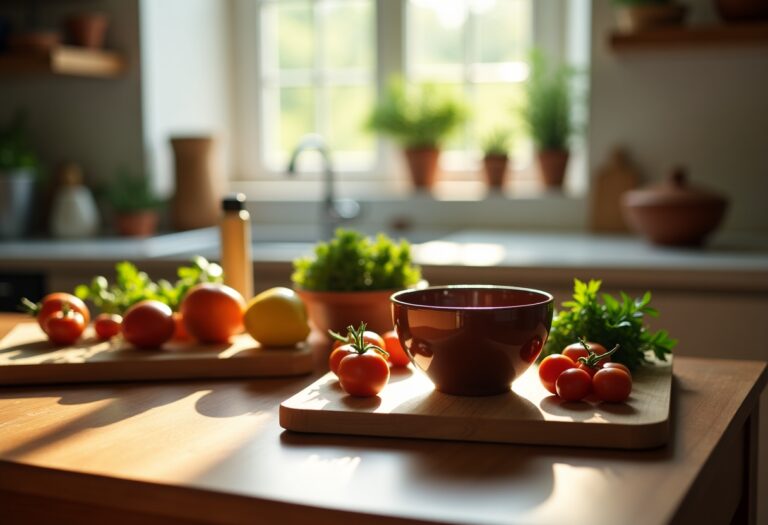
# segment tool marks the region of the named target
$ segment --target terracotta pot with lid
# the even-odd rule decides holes
[[[687,174],[683,168],[676,168],[665,182],[626,192],[622,199],[622,206],[625,218],[630,226],[653,244],[675,246],[697,246],[703,244],[707,236],[717,228],[723,219],[727,206],[726,198],[718,194],[698,186],[689,184]]]

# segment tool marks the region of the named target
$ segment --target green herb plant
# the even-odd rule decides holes
[[[407,148],[425,148],[438,147],[466,120],[467,111],[464,105],[434,84],[427,83],[408,86],[400,76],[394,76],[390,80],[383,95],[373,110],[368,120],[368,128],[390,136]]]
[[[163,200],[157,197],[152,190],[149,178],[138,174],[133,174],[129,171],[121,168],[107,186],[104,194],[107,200],[114,210],[119,213],[129,213],[158,208],[164,204]]]
[[[653,362],[652,356],[659,360],[665,361],[677,343],[665,330],[650,332],[644,324],[644,316],[658,317],[658,311],[650,306],[651,292],[646,292],[642,297],[633,299],[621,291],[619,299],[605,293],[601,294],[602,301],[597,297],[602,281],[592,280],[586,283],[576,279],[574,283],[574,291],[572,300],[562,303],[563,310],[556,312],[552,324],[552,329],[540,359],[554,353],[559,353],[568,345],[583,338],[590,341],[598,342],[607,348],[621,347],[612,357],[613,361],[622,363],[633,370],[646,363]]]
[[[125,261],[117,263],[115,267],[115,281],[111,284],[105,276],[95,276],[89,285],[81,284],[75,288],[75,295],[84,300],[90,300],[100,312],[123,314],[130,306],[143,300],[157,300],[170,306],[172,310],[177,311],[181,301],[191,287],[200,282],[223,282],[223,272],[218,264],[208,262],[205,258],[197,256],[193,259],[190,266],[183,266],[178,269],[179,278],[174,285],[164,279],[156,283],[151,280],[147,273],[141,271],[132,263]]]
[[[573,92],[571,83],[576,71],[566,66],[553,66],[542,53],[533,53],[531,57],[529,78],[525,85],[526,102],[521,109],[521,117],[529,132],[532,139],[538,150],[567,150],[571,135],[577,130],[572,117]]]
[[[38,158],[29,143],[26,122],[26,114],[22,111],[18,111],[14,116],[6,128],[0,131],[0,170],[7,171],[23,168],[34,169],[38,168]]]
[[[512,136],[511,131],[501,128],[492,131],[483,138],[482,143],[482,150],[486,156],[507,156],[511,146]]]
[[[378,234],[375,239],[371,239],[353,230],[346,230],[340,228],[329,242],[321,242],[316,245],[313,256],[302,257],[294,261],[293,283],[299,288],[309,291],[359,291],[401,289],[417,284],[421,278],[420,268],[413,264],[409,242],[402,240],[396,243],[384,234]]]

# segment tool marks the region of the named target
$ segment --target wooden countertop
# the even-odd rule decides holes
[[[764,362],[715,360],[678,357],[675,361],[672,442],[664,448],[639,452],[331,436],[301,435],[281,430],[276,419],[279,403],[318,377],[277,380],[0,388],[0,502],[17,521],[56,508],[59,523],[81,523],[86,519],[75,510],[89,508],[94,522],[101,516],[132,516],[136,513],[152,517],[144,522],[287,523],[474,523],[664,523],[706,516],[709,523],[730,518],[748,484],[751,461],[739,463],[756,446],[754,409],[767,377]],[[18,316],[0,315],[0,337],[18,320]],[[708,496],[717,485],[719,499]]]

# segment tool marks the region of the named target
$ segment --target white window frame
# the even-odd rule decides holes
[[[262,107],[261,70],[259,0],[233,0],[233,82],[235,141],[233,145],[234,167],[232,180],[238,188],[262,197],[281,199],[316,199],[322,176],[321,171],[309,171],[290,177],[283,171],[267,169],[261,135],[264,131],[263,118],[258,108]],[[534,45],[558,61],[583,64],[589,59],[588,18],[583,16],[590,8],[590,0],[531,0],[533,8],[532,36]],[[411,191],[400,149],[396,144],[380,136],[376,140],[376,153],[373,171],[337,171],[341,195],[357,197],[407,197]],[[406,0],[376,0],[375,66],[377,94],[381,94],[391,74],[407,72]],[[575,172],[569,183],[574,194],[582,194],[587,185],[587,170],[586,149],[582,138],[575,141],[570,170]],[[476,172],[447,170],[452,174],[445,180],[455,185],[456,192],[448,191],[449,199],[451,193],[482,199],[483,192]],[[575,40],[584,41],[573,57]],[[474,184],[466,182],[472,176],[479,181]],[[582,16],[573,16],[580,9]],[[524,196],[530,198],[531,194],[526,192]]]

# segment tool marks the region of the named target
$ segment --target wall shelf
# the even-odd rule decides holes
[[[124,57],[116,52],[66,46],[59,46],[46,53],[14,52],[0,55],[0,74],[18,74],[39,73],[68,76],[100,78],[115,78],[122,74],[127,66]]]
[[[632,51],[712,48],[753,47],[768,46],[768,23],[755,23],[729,24],[695,27],[672,27],[649,30],[633,33],[625,33],[616,31],[610,34],[609,45],[612,50],[618,52]]]

